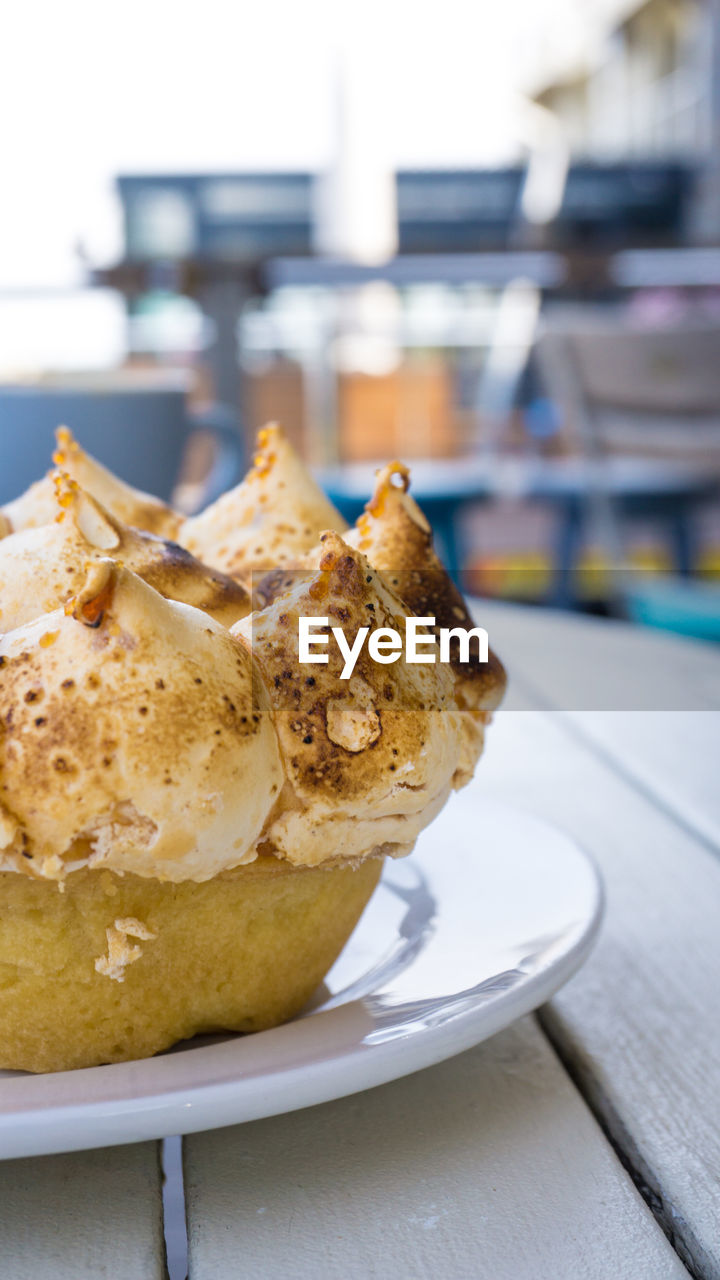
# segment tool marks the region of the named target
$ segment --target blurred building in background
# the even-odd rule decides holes
[[[114,368],[184,371],[195,405],[220,403],[246,441],[268,417],[278,417],[351,514],[376,460],[397,454],[411,460],[430,503],[444,485],[455,513],[452,551],[486,588],[541,593],[549,570],[608,561],[631,520],[630,552],[636,562],[709,572],[720,563],[720,528],[714,502],[720,407],[712,379],[701,379],[703,394],[686,392],[698,382],[697,341],[708,360],[720,325],[720,0],[511,0],[500,10],[449,0],[442,29],[414,6],[312,5],[304,25],[287,5],[281,50],[267,14],[243,31],[246,75],[237,80],[230,36],[203,61],[195,33],[165,11],[169,29],[154,13],[143,16],[149,48],[168,34],[174,57],[146,62],[154,78],[122,79],[123,109],[111,98],[122,82],[114,62],[90,72],[101,105],[92,136],[65,128],[60,208],[53,259],[41,233],[55,215],[37,206],[42,184],[36,174],[32,218],[15,218],[16,252],[0,257],[0,377],[30,380]],[[624,398],[569,339],[594,330],[598,352],[608,331],[625,334],[624,350],[637,350]],[[70,76],[69,102],[57,101],[60,121],[86,120],[83,97]],[[206,460],[200,443],[188,463],[183,492],[188,501]],[[132,60],[145,57],[123,32]]]
[[[553,114],[562,125],[573,153],[591,159],[650,157],[700,160],[709,148],[713,129],[712,64],[707,7],[684,0],[648,0],[640,5],[607,2],[606,10],[617,17],[610,34],[587,49],[584,57],[556,71],[539,72],[534,101]]]

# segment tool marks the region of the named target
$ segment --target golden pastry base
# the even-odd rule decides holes
[[[379,879],[383,858],[370,859],[358,867],[294,868],[271,857],[267,857],[203,883],[169,883],[101,870],[83,870],[69,874],[62,895],[55,884],[8,872],[0,873],[0,1067],[38,1072],[54,1071],[146,1057],[198,1033],[225,1031],[251,1032],[279,1024],[297,1014],[323,979],[353,930]],[[126,939],[129,946],[141,946],[142,956],[126,966],[122,983],[95,971],[95,960],[108,954],[107,928],[132,917],[157,936],[151,940]]]

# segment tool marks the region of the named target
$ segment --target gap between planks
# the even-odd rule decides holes
[[[678,1227],[677,1218],[665,1203],[659,1190],[648,1181],[649,1171],[629,1132],[608,1098],[601,1090],[591,1071],[583,1070],[578,1056],[563,1030],[562,1023],[554,1018],[551,1002],[537,1010],[535,1017],[539,1027],[559,1061],[591,1112],[608,1142],[690,1276],[695,1280],[705,1280],[705,1274],[700,1271]]]

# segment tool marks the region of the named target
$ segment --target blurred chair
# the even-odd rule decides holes
[[[585,530],[591,526],[613,565],[614,602],[621,611],[641,622],[706,638],[720,638],[720,590],[687,581],[694,564],[694,517],[698,506],[720,495],[720,326],[655,330],[635,328],[620,322],[610,325],[548,326],[537,344],[537,354],[543,377],[577,443],[586,467],[586,481],[560,551],[561,564],[569,574],[575,567]],[[661,523],[669,533],[678,577],[649,578],[626,568],[622,518],[639,515]]]
[[[243,443],[234,412],[218,404],[203,412],[188,413],[185,387],[177,383],[117,374],[72,381],[60,380],[21,385],[0,385],[0,502],[12,500],[50,468],[54,443],[53,430],[59,425],[67,425],[86,449],[127,482],[170,501],[179,479],[187,444],[194,433],[203,431],[213,440],[213,462],[202,487],[202,502],[209,502],[241,478],[245,461]]]

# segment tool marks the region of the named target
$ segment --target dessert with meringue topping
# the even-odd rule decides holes
[[[326,663],[304,665],[298,646],[298,618],[310,615],[353,631],[364,622],[402,632],[409,616],[435,612],[439,624],[470,616],[433,550],[431,530],[408,492],[409,473],[398,462],[381,471],[367,512],[351,532],[317,486],[277,426],[261,431],[257,458],[245,482],[199,516],[188,519],[114,478],[66,433],[60,436],[53,471],[0,513],[0,1068],[53,1071],[149,1056],[198,1033],[259,1030],[292,1018],[307,1002],[345,944],[377,884],[385,857],[404,856],[456,787],[467,782],[482,749],[484,728],[503,693],[505,678],[500,663],[381,664],[362,651],[349,680],[341,677],[342,658],[329,650]],[[251,613],[250,579],[267,571]]]

